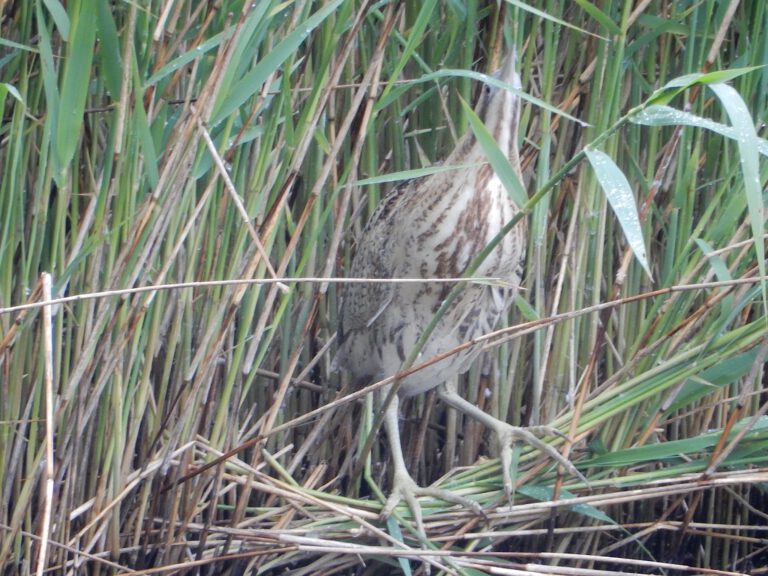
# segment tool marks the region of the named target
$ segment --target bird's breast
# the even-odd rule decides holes
[[[487,245],[519,211],[488,164],[477,170],[458,170],[416,181],[393,192],[382,202],[365,231],[352,267],[352,275],[358,277],[459,278]],[[376,285],[350,285],[345,293],[345,318],[342,322],[342,365],[348,368],[357,380],[366,377],[382,378],[395,372],[407,358],[453,288],[452,283],[397,283]],[[498,244],[472,274],[477,277],[499,278],[504,286],[490,286],[486,283],[470,283],[458,294],[435,327],[416,362],[433,357],[492,330],[509,307],[521,279],[526,237],[525,222],[521,221]],[[400,389],[402,395],[417,394],[456,374],[466,370],[479,349],[466,349],[404,379]]]
[[[435,192],[425,196],[414,195],[404,214],[413,217],[415,226],[401,239],[403,243],[404,262],[409,263],[404,271],[408,276],[452,278],[461,276],[473,260],[516,214],[518,210],[509,197],[500,180],[488,165],[487,170],[481,170],[475,178],[465,178],[432,188]],[[521,255],[525,253],[525,224],[521,221],[498,245],[479,267],[475,275],[508,278],[516,273]],[[432,220],[433,226],[419,226],[418,223]]]

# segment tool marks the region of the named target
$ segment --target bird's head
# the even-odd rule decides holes
[[[513,163],[513,165],[519,164],[517,146],[518,128],[521,102],[517,93],[491,84],[484,84],[480,98],[476,107],[476,112],[495,139],[501,149]],[[492,75],[499,81],[519,91],[522,86],[520,77],[516,69],[516,53],[514,49],[508,52],[504,58],[500,68]]]

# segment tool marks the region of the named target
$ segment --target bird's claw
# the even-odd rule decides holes
[[[478,503],[469,499],[446,490],[432,487],[423,487],[418,485],[409,474],[395,474],[393,489],[380,513],[383,518],[389,517],[401,501],[405,500],[413,515],[417,530],[422,536],[427,537],[424,527],[422,510],[417,497],[425,496],[462,506],[470,510],[478,516],[486,517],[484,512]]]
[[[587,483],[586,479],[571,462],[552,446],[538,437],[548,435],[555,436],[568,440],[567,436],[555,428],[547,426],[538,426],[526,428],[512,426],[501,422],[502,425],[497,428],[496,433],[500,449],[500,457],[504,490],[510,505],[513,499],[514,487],[511,473],[513,446],[519,442],[523,442],[538,449],[567,470],[572,475]]]

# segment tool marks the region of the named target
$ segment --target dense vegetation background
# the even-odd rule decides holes
[[[768,563],[768,403],[764,365],[766,354],[765,216],[768,143],[764,139],[768,99],[768,10],[764,1],[373,1],[0,0],[0,572],[97,574],[276,571],[315,574],[421,570],[412,547],[438,547],[430,562],[464,574],[490,573],[493,567],[538,573],[596,574],[600,572],[764,574]],[[361,476],[356,456],[372,420],[370,401],[354,397],[331,367],[340,284],[271,279],[344,277],[360,228],[394,180],[412,177],[444,158],[468,125],[464,106],[479,89],[467,71],[492,72],[507,47],[516,46],[526,94],[521,145],[529,203],[530,244],[524,290],[504,330],[484,340],[489,352],[462,380],[464,395],[513,424],[552,423],[574,440],[550,439],[590,480],[559,476],[547,457],[521,446],[513,507],[502,494],[498,464],[481,428],[442,408],[429,394],[408,404],[403,425],[414,476],[479,500],[488,517],[425,500],[428,543],[417,541],[404,506],[390,523],[379,521],[377,491],[390,485],[386,443],[375,443]],[[631,188],[636,211],[619,200]],[[640,263],[644,245],[650,275]]]

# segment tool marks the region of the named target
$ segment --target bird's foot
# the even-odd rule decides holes
[[[421,506],[417,498],[421,496],[425,496],[462,506],[481,516],[486,516],[478,503],[449,491],[437,488],[419,486],[407,472],[400,473],[396,471],[392,490],[381,512],[383,518],[389,517],[401,501],[405,500],[412,513],[417,529],[422,536],[426,537]]]
[[[552,446],[541,440],[540,436],[556,436],[567,439],[565,435],[557,429],[549,426],[519,427],[514,426],[498,421],[494,428],[499,446],[504,490],[511,505],[513,499],[514,487],[511,473],[512,467],[513,446],[517,443],[523,442],[538,449],[567,470],[572,475],[587,483],[586,479],[571,462]]]

